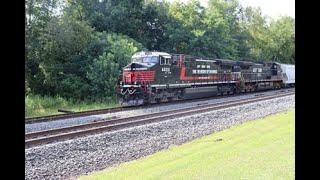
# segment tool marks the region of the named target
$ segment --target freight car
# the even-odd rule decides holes
[[[284,64],[276,63],[279,67],[280,65],[281,71],[282,69],[283,85],[285,87],[294,87],[295,83],[295,66],[293,65],[288,64]]]
[[[275,89],[294,85],[294,65],[284,65],[276,62],[258,63],[247,61],[237,61],[222,59],[201,58],[180,54],[171,54],[163,52],[139,52],[133,55],[130,65],[125,66],[122,74],[119,78],[117,91],[121,105],[139,105],[149,103],[166,102],[181,99],[189,99],[197,97],[201,97],[239,93],[244,92],[249,92],[267,89]]]

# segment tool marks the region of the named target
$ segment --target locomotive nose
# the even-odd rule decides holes
[[[147,70],[148,68],[148,67],[142,64],[133,62],[131,63],[124,68],[123,75],[123,82],[127,83],[125,84],[130,84],[134,83],[135,79],[134,80],[135,73],[136,71]]]
[[[149,83],[154,81],[155,77],[155,71],[151,71],[149,67],[141,65],[142,64],[132,63],[125,68],[123,72],[123,82],[126,84],[144,84]]]

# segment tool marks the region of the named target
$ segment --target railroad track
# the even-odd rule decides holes
[[[36,123],[41,122],[46,122],[50,121],[59,120],[70,118],[74,118],[86,116],[103,114],[112,113],[118,112],[126,110],[134,110],[144,108],[147,106],[149,107],[158,106],[162,106],[170,104],[175,104],[183,102],[190,102],[203,101],[214,98],[217,99],[235,96],[242,95],[240,94],[233,94],[229,95],[219,96],[194,99],[178,100],[178,101],[159,103],[161,104],[152,104],[136,106],[132,107],[133,106],[124,107],[120,107],[108,108],[104,109],[92,110],[77,112],[72,112],[65,114],[60,114],[45,116],[33,117],[29,118],[25,118],[25,123],[28,124]],[[293,90],[291,89],[286,90],[288,91]],[[286,91],[285,90],[281,90],[284,91]],[[264,91],[259,91],[262,92]]]
[[[35,117],[29,118],[25,118],[25,123],[28,124],[34,123],[51,121],[56,120],[60,120],[70,118],[82,117],[83,116],[96,115],[109,113],[122,111],[130,108],[130,107],[116,107],[112,108],[102,109],[95,110],[91,110],[78,112],[74,112],[66,114],[60,114],[45,116]],[[136,107],[136,109],[138,108],[140,107]],[[132,106],[131,108],[132,109]]]
[[[170,119],[177,117],[181,117],[191,115],[198,113],[208,112],[214,110],[216,110],[239,105],[251,103],[259,101],[277,98],[292,95],[295,93],[293,92],[281,91],[275,95],[262,95],[243,100],[236,100],[225,102],[209,104],[198,104],[198,106],[178,109],[172,110],[149,114],[142,115],[131,117],[101,121],[59,128],[41,131],[29,133],[25,134],[25,148],[28,148],[43,144],[51,143],[56,141],[60,141],[84,136],[94,134],[105,132],[109,132],[126,128],[136,126],[162,121]]]
[[[77,112],[71,112],[67,114],[60,114],[45,116],[34,117],[25,119],[25,123],[28,124],[36,123],[41,122],[46,122],[50,121],[59,120],[70,118],[85,117],[83,116],[97,115],[102,114],[113,113],[122,111],[127,110],[134,110],[143,108],[147,107],[151,107],[158,106],[158,107],[170,104],[175,104],[180,103],[186,101],[190,102],[199,101],[199,99],[188,99],[184,100],[178,100],[170,102],[163,102],[155,104],[151,104],[135,106],[120,107],[108,108],[104,109],[92,110]],[[224,96],[216,97],[217,99],[222,98],[233,96],[236,96],[234,95],[227,95],[229,96]],[[200,98],[201,100],[212,99],[212,97],[207,97],[209,98]]]

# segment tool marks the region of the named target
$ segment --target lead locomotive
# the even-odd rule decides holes
[[[220,59],[199,58],[182,54],[170,54],[163,52],[138,52],[132,56],[132,60],[130,64],[123,68],[123,74],[119,77],[118,88],[118,96],[122,105],[139,105],[147,103],[151,103],[164,102],[174,100],[227,94],[231,94],[243,92],[248,92],[267,89],[273,89],[290,86],[294,86],[295,80],[295,65],[287,65],[274,62],[264,63],[257,63],[245,61],[236,61]]]

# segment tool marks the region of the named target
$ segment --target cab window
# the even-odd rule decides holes
[[[158,57],[156,56],[144,56],[142,57],[134,58],[133,57],[132,62],[147,63],[158,63]]]
[[[170,65],[170,58],[165,58],[165,63],[166,65]]]
[[[165,62],[165,58],[161,56],[160,57],[160,65],[165,65],[166,63]]]
[[[170,59],[172,58],[167,58],[160,56],[160,65],[170,65]]]

